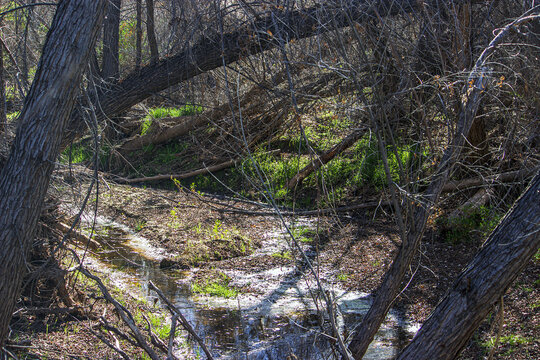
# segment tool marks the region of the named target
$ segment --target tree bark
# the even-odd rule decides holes
[[[399,356],[399,360],[455,359],[497,301],[520,273],[540,247],[540,171],[526,191],[502,220],[464,272],[459,277],[448,294],[425,322],[415,337]]]
[[[155,27],[154,18],[155,20],[154,11],[154,0],[146,0],[147,18],[146,26],[147,28],[147,37],[149,44],[150,49],[151,57],[150,63],[153,64],[157,63],[159,59],[159,55],[157,43],[155,33]]]
[[[4,76],[3,53],[3,46],[1,41],[0,43],[0,132],[7,130],[7,110],[6,103],[5,88]],[[1,26],[1,19],[0,21],[0,28]]]
[[[481,94],[485,87],[486,79],[482,72],[473,76],[470,91],[465,98],[458,120],[458,129],[450,146],[446,149],[434,179],[423,195],[422,206],[416,208],[414,213],[412,226],[407,233],[396,256],[377,291],[373,302],[368,312],[364,317],[353,338],[349,345],[349,349],[355,359],[361,359],[372,341],[394,300],[401,290],[401,284],[412,260],[420,244],[425,228],[427,220],[433,211],[432,206],[437,203],[443,186],[447,181],[453,167],[460,154],[465,142],[465,136],[468,132],[479,104]]]
[[[136,50],[135,69],[138,70],[140,69],[142,60],[142,0],[136,0]]]
[[[107,14],[104,23],[103,53],[103,57],[101,75],[102,79],[108,82],[116,83],[119,79],[119,32],[120,18],[121,0],[110,0],[107,7]]]
[[[97,37],[97,33],[104,14],[105,0],[86,0],[72,1],[64,0],[59,2],[44,48],[33,83],[20,115],[20,123],[10,156],[0,174],[0,265],[0,298],[2,302],[0,309],[0,348],[5,343],[8,333],[8,327],[16,300],[19,295],[25,268],[26,254],[32,243],[41,208],[59,150],[63,132],[71,113],[80,84],[82,71],[87,64],[88,57]]]

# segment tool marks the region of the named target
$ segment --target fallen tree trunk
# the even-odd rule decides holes
[[[372,1],[368,0],[351,0],[346,3],[334,4],[330,2],[302,10],[289,11],[274,9],[271,15],[259,18],[247,26],[232,32],[218,35],[212,38],[204,38],[190,48],[134,71],[112,88],[98,94],[99,110],[98,119],[102,120],[116,116],[126,111],[136,104],[156,93],[208,71],[233,63],[244,57],[260,53],[289,41],[306,38],[350,25],[350,18],[360,23],[375,17],[383,17],[409,13],[418,9],[420,3],[414,0],[389,1],[385,0]],[[82,110],[78,109],[72,115],[70,124],[62,145],[64,149],[85,130],[85,125],[82,119]],[[331,27],[327,26],[331,22]]]
[[[365,133],[367,129],[363,129],[359,130],[356,130],[352,133],[343,139],[342,141],[320,156],[313,160],[306,166],[301,170],[291,179],[287,185],[287,189],[292,189],[300,185],[304,179],[312,173],[317,170],[330,161],[336,156],[340,154],[351,146],[359,140]]]
[[[426,321],[412,341],[399,356],[399,360],[444,359],[455,359],[497,301],[505,292],[540,247],[540,173],[538,173],[522,196],[502,220],[464,272],[459,277],[448,294]]]
[[[514,171],[483,177],[479,177],[471,178],[459,181],[450,181],[442,188],[442,192],[449,192],[467,189],[469,188],[486,185],[491,186],[503,183],[515,181],[522,181],[534,175],[538,171],[539,167],[526,168]]]
[[[175,138],[188,134],[189,132],[217,121],[231,114],[231,108],[228,102],[220,106],[207,114],[201,114],[168,119],[171,121],[177,120],[183,123],[166,128],[155,134],[149,134],[142,136],[136,136],[125,141],[121,146],[119,150],[123,153],[140,149],[147,145],[151,144],[156,145],[165,143]],[[287,97],[288,93],[283,93],[279,91],[283,98],[272,105],[270,109],[266,109],[268,104],[262,96],[265,90],[272,91],[272,85],[268,83],[255,84],[247,93],[245,93],[240,99],[236,97],[231,102],[235,107],[237,103],[242,110],[242,118],[248,118],[262,115],[273,119],[272,112],[282,113],[284,109],[290,107],[290,102]],[[335,95],[334,91],[327,90],[322,91],[331,81],[342,80],[337,74],[330,73],[307,85],[297,89],[297,104],[302,104],[313,99],[320,92],[322,97]],[[285,72],[276,76],[277,84],[274,88],[285,80]]]

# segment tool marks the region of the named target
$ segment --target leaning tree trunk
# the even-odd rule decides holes
[[[383,17],[408,14],[418,9],[421,3],[414,0],[398,0],[396,6],[390,6],[387,0],[379,0],[375,2],[368,0],[351,0],[341,6],[326,5],[316,6],[302,10],[289,11],[276,9],[268,16],[263,16],[249,25],[224,34],[219,34],[212,38],[203,37],[200,41],[187,49],[136,70],[129,74],[113,88],[100,94],[98,119],[110,118],[122,113],[149,97],[172,86],[208,71],[236,62],[241,58],[256,54],[275,47],[280,44],[272,34],[280,34],[289,41],[313,36],[350,25],[349,18],[359,23],[366,21],[375,16]],[[66,147],[86,129],[84,122],[78,114],[74,112],[62,146]],[[326,26],[327,23],[332,23],[333,27]]]
[[[5,88],[4,76],[3,53],[3,46],[1,41],[0,43],[0,132],[7,129],[7,112],[6,103]],[[1,18],[0,20],[0,27],[1,25]]]
[[[81,0],[75,1],[63,0],[58,3],[57,10],[50,29],[32,86],[26,99],[20,117],[20,123],[10,156],[0,175],[0,298],[2,302],[0,309],[0,349],[5,342],[8,334],[8,327],[16,300],[20,293],[27,252],[31,246],[41,208],[59,150],[62,136],[74,104],[81,82],[81,75],[96,40],[100,22],[102,21],[106,0]]]
[[[502,220],[464,272],[459,277],[448,294],[426,321],[413,340],[397,358],[401,360],[455,359],[462,348],[463,348],[497,301],[516,278],[524,267],[540,247],[540,171],[533,180],[527,190]]]

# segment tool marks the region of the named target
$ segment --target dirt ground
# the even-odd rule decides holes
[[[166,249],[170,256],[166,265],[184,269],[198,268],[197,276],[206,276],[205,271],[228,269],[258,270],[272,266],[296,264],[295,251],[291,251],[289,256],[263,256],[256,258],[247,256],[260,246],[268,230],[280,228],[280,220],[271,215],[272,211],[258,204],[223,198],[205,196],[188,190],[176,191],[108,184],[102,184],[98,200],[99,214],[128,226],[156,246]],[[381,210],[369,209],[323,217],[310,217],[315,226],[309,230],[310,246],[318,251],[318,265],[333,275],[333,281],[348,289],[370,293],[376,289],[399,245],[399,237],[390,215]],[[118,358],[118,354],[96,339],[94,333],[100,316],[115,322],[114,311],[100,300],[94,287],[85,284],[72,295],[82,309],[88,309],[88,302],[93,303],[92,310],[75,314],[42,316],[29,313],[17,320],[19,325],[11,336],[11,350],[21,358],[53,358],[57,359],[78,358]],[[426,319],[481,244],[451,244],[441,240],[436,228],[430,228],[426,233],[420,253],[412,264],[409,276],[395,305],[408,318],[420,323]],[[504,296],[503,325],[500,329],[499,341],[493,359],[540,359],[540,258],[537,254]],[[499,331],[498,306],[496,306],[461,354],[460,359],[486,359]],[[151,306],[125,297],[130,309],[156,310]],[[140,350],[126,349],[130,357],[141,358]]]
[[[216,232],[194,230],[198,227],[213,229],[217,221],[222,227],[248,239],[252,248],[257,247],[263,234],[269,229],[279,227],[279,220],[272,216],[256,214],[269,211],[257,205],[243,203],[232,200],[212,198],[188,191],[173,191],[116,186],[102,196],[102,208],[105,214],[134,228],[143,221],[145,225],[138,233],[177,256],[173,258],[182,266],[218,269],[249,269],[258,270],[276,265],[293,264],[298,260],[275,256],[267,256],[258,259],[248,258],[237,252],[223,252],[222,257],[191,264],[184,258],[188,244],[199,241],[208,242],[204,237],[216,237]],[[373,292],[378,285],[399,245],[399,238],[395,226],[382,208],[376,214],[371,210],[342,214],[342,216],[312,218],[319,226],[312,236],[313,246],[319,251],[319,266],[329,269],[335,276],[335,280],[351,291]],[[395,306],[402,311],[406,317],[421,323],[426,319],[461,271],[473,257],[481,242],[473,244],[451,244],[441,240],[436,228],[428,228],[419,254],[413,263],[409,276],[403,286],[404,290],[396,301]],[[494,358],[501,359],[540,359],[540,259],[537,255],[528,265],[504,297],[504,323]],[[461,355],[461,359],[481,359],[487,357],[490,348],[488,344],[496,339],[499,321],[496,307],[493,313],[488,317]]]

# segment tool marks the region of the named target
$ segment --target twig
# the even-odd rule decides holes
[[[155,291],[158,295],[165,303],[171,312],[177,315],[181,322],[183,327],[192,335],[202,348],[206,355],[208,360],[213,360],[214,358],[206,346],[202,338],[198,335],[190,324],[177,307],[173,305],[170,301],[156,285],[151,281],[149,281],[149,288]]]
[[[130,329],[132,331],[133,335],[140,347],[144,349],[147,354],[149,355],[152,360],[158,360],[160,359],[153,349],[148,345],[137,326],[131,313],[122,305],[112,297],[106,287],[103,283],[100,278],[92,274],[86,269],[80,265],[79,271],[87,277],[95,281],[107,301],[113,304],[119,315],[124,322]]]
[[[95,336],[97,337],[104,343],[112,349],[122,356],[122,358],[126,360],[130,360],[130,358],[120,347],[116,345],[111,343],[106,337],[95,331],[90,328],[89,327],[90,332]],[[118,344],[118,340],[111,334],[115,339]]]
[[[174,339],[175,337],[176,331],[176,327],[178,316],[174,313],[171,318],[171,328],[169,336],[168,347],[168,352],[167,359],[165,360],[170,360],[175,358],[173,354]]]

